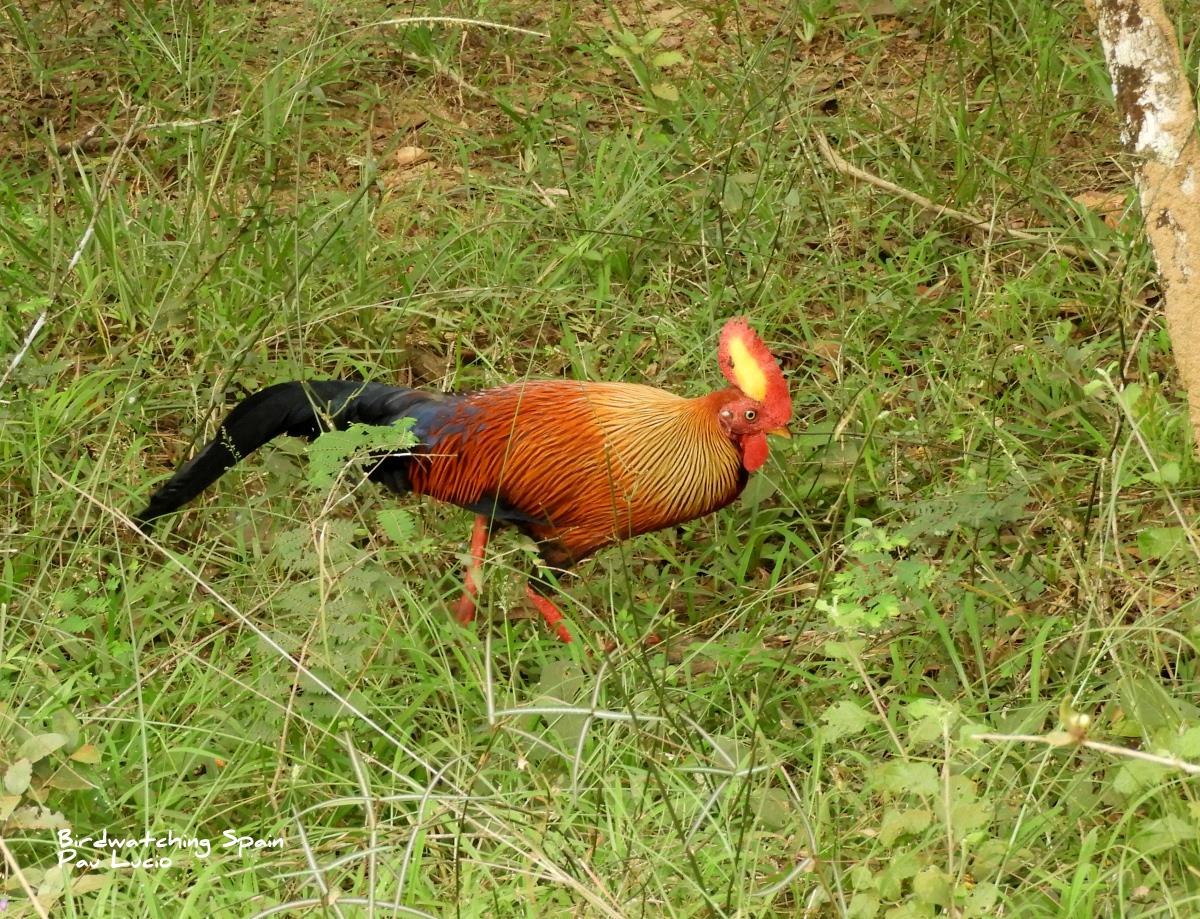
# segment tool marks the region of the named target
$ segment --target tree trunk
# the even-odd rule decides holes
[[[1159,0],[1089,0],[1112,81],[1125,141],[1143,160],[1136,179],[1142,214],[1161,280],[1166,323],[1179,373],[1188,397],[1195,446],[1200,450],[1200,147],[1196,142],[1196,114],[1193,92],[1183,68],[1174,28]]]

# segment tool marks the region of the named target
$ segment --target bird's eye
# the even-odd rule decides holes
[[[751,422],[755,420],[756,416],[756,411],[749,409],[744,412],[744,417],[746,421]]]

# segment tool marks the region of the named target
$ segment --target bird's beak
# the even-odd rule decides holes
[[[787,439],[791,439],[791,434],[789,430],[786,426],[781,426],[781,427],[767,431],[767,434],[781,437]]]

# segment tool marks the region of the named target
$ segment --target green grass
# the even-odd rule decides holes
[[[0,388],[0,816],[7,915],[35,915],[25,884],[54,916],[298,915],[613,916],[1194,916],[1200,891],[1199,799],[1186,772],[1078,745],[971,740],[976,732],[1049,736],[1065,727],[1122,747],[1200,762],[1196,525],[1199,472],[1134,204],[1106,223],[1078,196],[1129,190],[1105,72],[1081,5],[907,4],[861,16],[842,4],[732,4],[615,6],[308,4],[7,4],[0,23],[13,50],[0,65],[0,375],[41,313],[46,325]],[[304,446],[283,440],[255,456],[146,542],[121,521],[244,393],[283,379],[345,375],[438,388],[486,386],[530,375],[647,382],[694,395],[720,385],[714,335],[725,317],[745,313],[770,343],[793,383],[798,430],[729,510],[601,553],[558,598],[582,641],[563,647],[527,615],[519,589],[531,548],[506,535],[493,547],[479,628],[451,625],[470,516],[429,502],[398,503],[346,471],[333,485],[314,482]],[[178,835],[218,845],[207,859],[183,852],[174,867],[59,871],[55,832]],[[818,131],[851,163],[930,200],[1045,234],[1044,245],[973,229],[834,172],[818,152]],[[407,14],[484,20],[545,32],[545,37],[458,22],[379,25]],[[239,854],[219,847],[226,831],[284,844]],[[668,652],[642,650],[648,633],[668,635]],[[398,165],[410,146],[430,160]]]

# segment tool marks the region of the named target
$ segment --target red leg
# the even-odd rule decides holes
[[[572,637],[566,626],[562,623],[563,615],[552,601],[536,592],[531,585],[526,584],[526,593],[528,598],[541,614],[549,628],[554,630],[561,641],[568,643],[573,641]]]
[[[474,620],[476,609],[475,599],[479,589],[479,577],[489,536],[489,521],[486,516],[476,515],[471,541],[471,560],[464,575],[464,593],[455,607],[456,619],[465,626]]]

